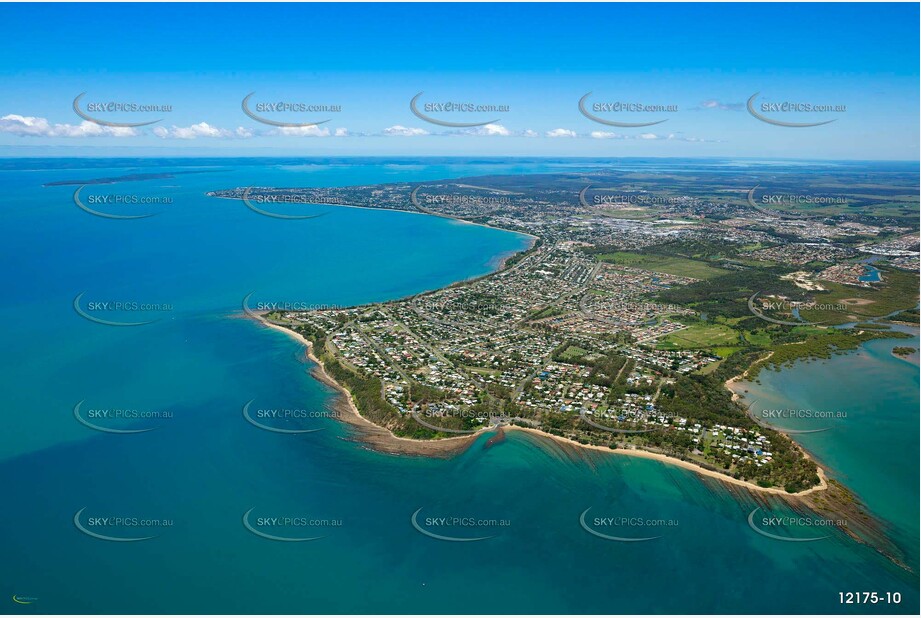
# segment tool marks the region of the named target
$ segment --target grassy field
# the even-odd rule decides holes
[[[566,313],[566,310],[559,307],[554,306],[550,306],[536,312],[528,316],[527,320],[537,320],[541,319],[555,316],[560,315]]]
[[[669,335],[660,341],[658,347],[665,350],[674,349],[693,349],[708,348],[720,346],[730,346],[738,342],[738,336],[737,332],[726,326],[718,324],[697,324]]]
[[[710,351],[723,359],[727,358],[728,356],[743,348],[735,346],[718,346],[711,349]]]
[[[754,331],[746,331],[745,336],[746,340],[753,345],[761,347],[767,347],[771,345],[772,339],[769,333],[762,330],[756,330]]]
[[[469,371],[480,375],[489,376],[496,376],[501,373],[499,370],[472,366],[466,366],[465,368]]]
[[[584,356],[589,353],[589,351],[572,345],[562,352],[561,357],[567,360],[571,360],[583,357]]]
[[[727,273],[728,271],[710,266],[706,262],[679,257],[629,253],[625,252],[617,252],[597,255],[599,260],[620,265],[629,266],[679,276],[689,277],[699,279],[710,279]]]

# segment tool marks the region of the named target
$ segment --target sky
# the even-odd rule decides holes
[[[5,36],[0,45],[0,156],[427,156],[754,157],[758,158],[919,160],[919,4],[570,4],[202,4],[111,4],[3,5]],[[110,103],[145,107],[135,111],[110,111]],[[465,111],[446,111],[446,103],[473,107]]]

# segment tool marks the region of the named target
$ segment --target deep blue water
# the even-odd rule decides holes
[[[839,533],[810,543],[779,542],[752,532],[746,518],[759,505],[746,495],[664,464],[597,453],[576,455],[519,433],[486,450],[485,438],[457,458],[441,460],[383,455],[366,450],[334,419],[311,419],[285,425],[322,430],[291,436],[260,430],[243,420],[242,405],[324,411],[332,392],[311,378],[293,340],[238,317],[242,298],[315,304],[351,304],[397,297],[489,272],[499,257],[528,244],[522,236],[421,215],[316,206],[325,216],[305,221],[281,221],[255,215],[237,202],[204,197],[206,190],[248,185],[328,186],[560,169],[554,163],[280,163],[201,165],[171,162],[169,170],[198,169],[207,173],[87,188],[85,194],[132,193],[173,197],[172,204],[150,206],[156,217],[127,221],[101,219],[80,211],[72,202],[73,186],[43,187],[44,182],[156,172],[165,164],[8,161],[2,163],[4,242],[0,247],[7,299],[0,309],[5,364],[0,383],[6,398],[0,442],[0,481],[6,494],[0,537],[0,607],[4,612],[71,613],[310,613],[343,612],[801,613],[914,612],[918,607],[918,578]],[[835,454],[853,444],[832,443],[827,460],[878,513],[891,519],[903,543],[918,543],[907,522],[912,512],[886,507],[899,492],[917,502],[917,444],[907,445],[901,473]],[[890,386],[873,393],[898,431],[917,430],[917,371],[913,380],[894,377]],[[82,413],[106,407],[170,412],[170,419],[98,422],[114,429],[157,429],[129,435],[95,432],[74,420],[73,407],[82,400]],[[162,303],[168,310],[92,312],[115,321],[158,320],[138,327],[107,327],[79,317],[72,304],[79,293],[84,310],[93,302]],[[590,507],[592,516],[669,520],[673,525],[624,525],[604,532],[655,540],[623,543],[594,537],[580,526],[579,516]],[[902,593],[902,606],[839,606],[838,592],[859,590]],[[902,438],[882,428],[861,444],[868,461]],[[250,522],[277,536],[322,536],[319,540],[289,543],[262,539],[243,527],[243,515],[252,509]],[[417,510],[423,528],[442,535],[491,538],[475,542],[446,542],[422,535],[410,522]],[[80,525],[109,537],[156,537],[140,542],[103,541],[79,532],[73,518],[81,509]],[[160,519],[160,526],[102,525],[95,518]],[[428,517],[474,517],[477,525],[440,527]],[[313,525],[262,526],[259,518],[308,518]],[[871,396],[865,391],[842,403],[861,408]],[[776,500],[762,507],[772,515],[789,513]],[[849,380],[836,368],[826,380]],[[14,603],[11,596],[36,600],[28,606]]]

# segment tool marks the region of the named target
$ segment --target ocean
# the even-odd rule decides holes
[[[0,435],[0,479],[6,495],[0,532],[0,611],[47,613],[916,613],[918,606],[918,368],[888,354],[895,341],[874,341],[852,354],[762,377],[759,396],[777,405],[832,406],[849,414],[830,431],[802,436],[803,444],[892,527],[892,536],[907,555],[912,573],[836,531],[815,542],[784,542],[757,534],[747,522],[753,510],[792,515],[776,498],[759,504],[743,492],[662,463],[594,452],[575,452],[516,431],[487,449],[485,436],[464,453],[448,460],[388,455],[368,450],[337,420],[325,417],[335,393],[311,377],[297,342],[240,317],[242,301],[346,305],[396,298],[490,272],[502,257],[528,246],[523,235],[418,214],[318,206],[303,207],[320,218],[292,221],[261,217],[234,201],[205,197],[206,191],[241,186],[341,186],[493,174],[571,171],[572,163],[525,161],[417,162],[252,160],[6,160],[0,166],[4,188],[2,259],[7,300],[0,309],[5,364],[0,383],[7,398]],[[74,205],[74,185],[42,186],[51,182],[190,171],[168,178],[87,186],[81,200],[112,194],[161,200],[150,204],[113,204],[97,198],[91,207],[109,212],[158,213],[146,219],[120,220],[91,216]],[[249,401],[254,409],[304,412],[286,428],[316,432],[287,434],[265,431],[248,422],[241,411]],[[899,593],[901,604],[841,605],[839,592]],[[109,326],[86,319],[76,310],[114,322],[149,322],[138,326]],[[593,531],[641,540],[622,542],[599,537]],[[76,417],[102,427],[135,433],[94,431]]]

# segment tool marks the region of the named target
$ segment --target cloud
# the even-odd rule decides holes
[[[498,124],[492,124],[492,123],[473,129],[473,134],[487,136],[511,136],[511,131],[502,125]]]
[[[412,128],[399,125],[394,125],[383,130],[383,135],[390,136],[417,136],[430,135],[427,130],[420,128]]]
[[[321,127],[314,125],[302,126],[280,127],[277,129],[269,131],[268,134],[273,135],[277,135],[303,137],[329,137],[331,134],[329,128]]]
[[[539,137],[539,133],[535,131],[530,129],[525,129],[527,130],[523,131],[522,136],[527,137]]]
[[[727,103],[714,99],[711,99],[701,102],[699,107],[693,109],[716,109],[726,111],[741,111],[744,107],[744,103]]]
[[[334,132],[334,136],[337,137],[346,137],[350,134],[347,128],[336,128]]]
[[[558,128],[546,132],[547,137],[555,138],[560,137],[566,137],[570,138],[577,137],[577,133],[572,130],[562,128]]]
[[[71,138],[104,136],[115,137],[128,137],[138,135],[137,129],[130,127],[112,127],[100,125],[89,121],[85,121],[78,125],[64,124],[51,124],[46,118],[10,114],[0,118],[0,133],[5,133],[22,136],[35,137],[66,137]]]
[[[596,139],[628,139],[628,136],[612,132],[602,131],[593,131],[590,133],[590,137]]]
[[[200,138],[215,138],[220,139],[243,138],[248,138],[253,136],[253,132],[243,127],[238,127],[234,130],[225,129],[213,126],[204,121],[187,127],[179,127],[174,125],[169,128],[158,126],[153,129],[153,134],[164,139],[184,139],[188,140]]]
[[[441,135],[486,136],[509,136],[514,135],[512,131],[500,124],[491,123],[482,126],[466,128],[442,133]]]

